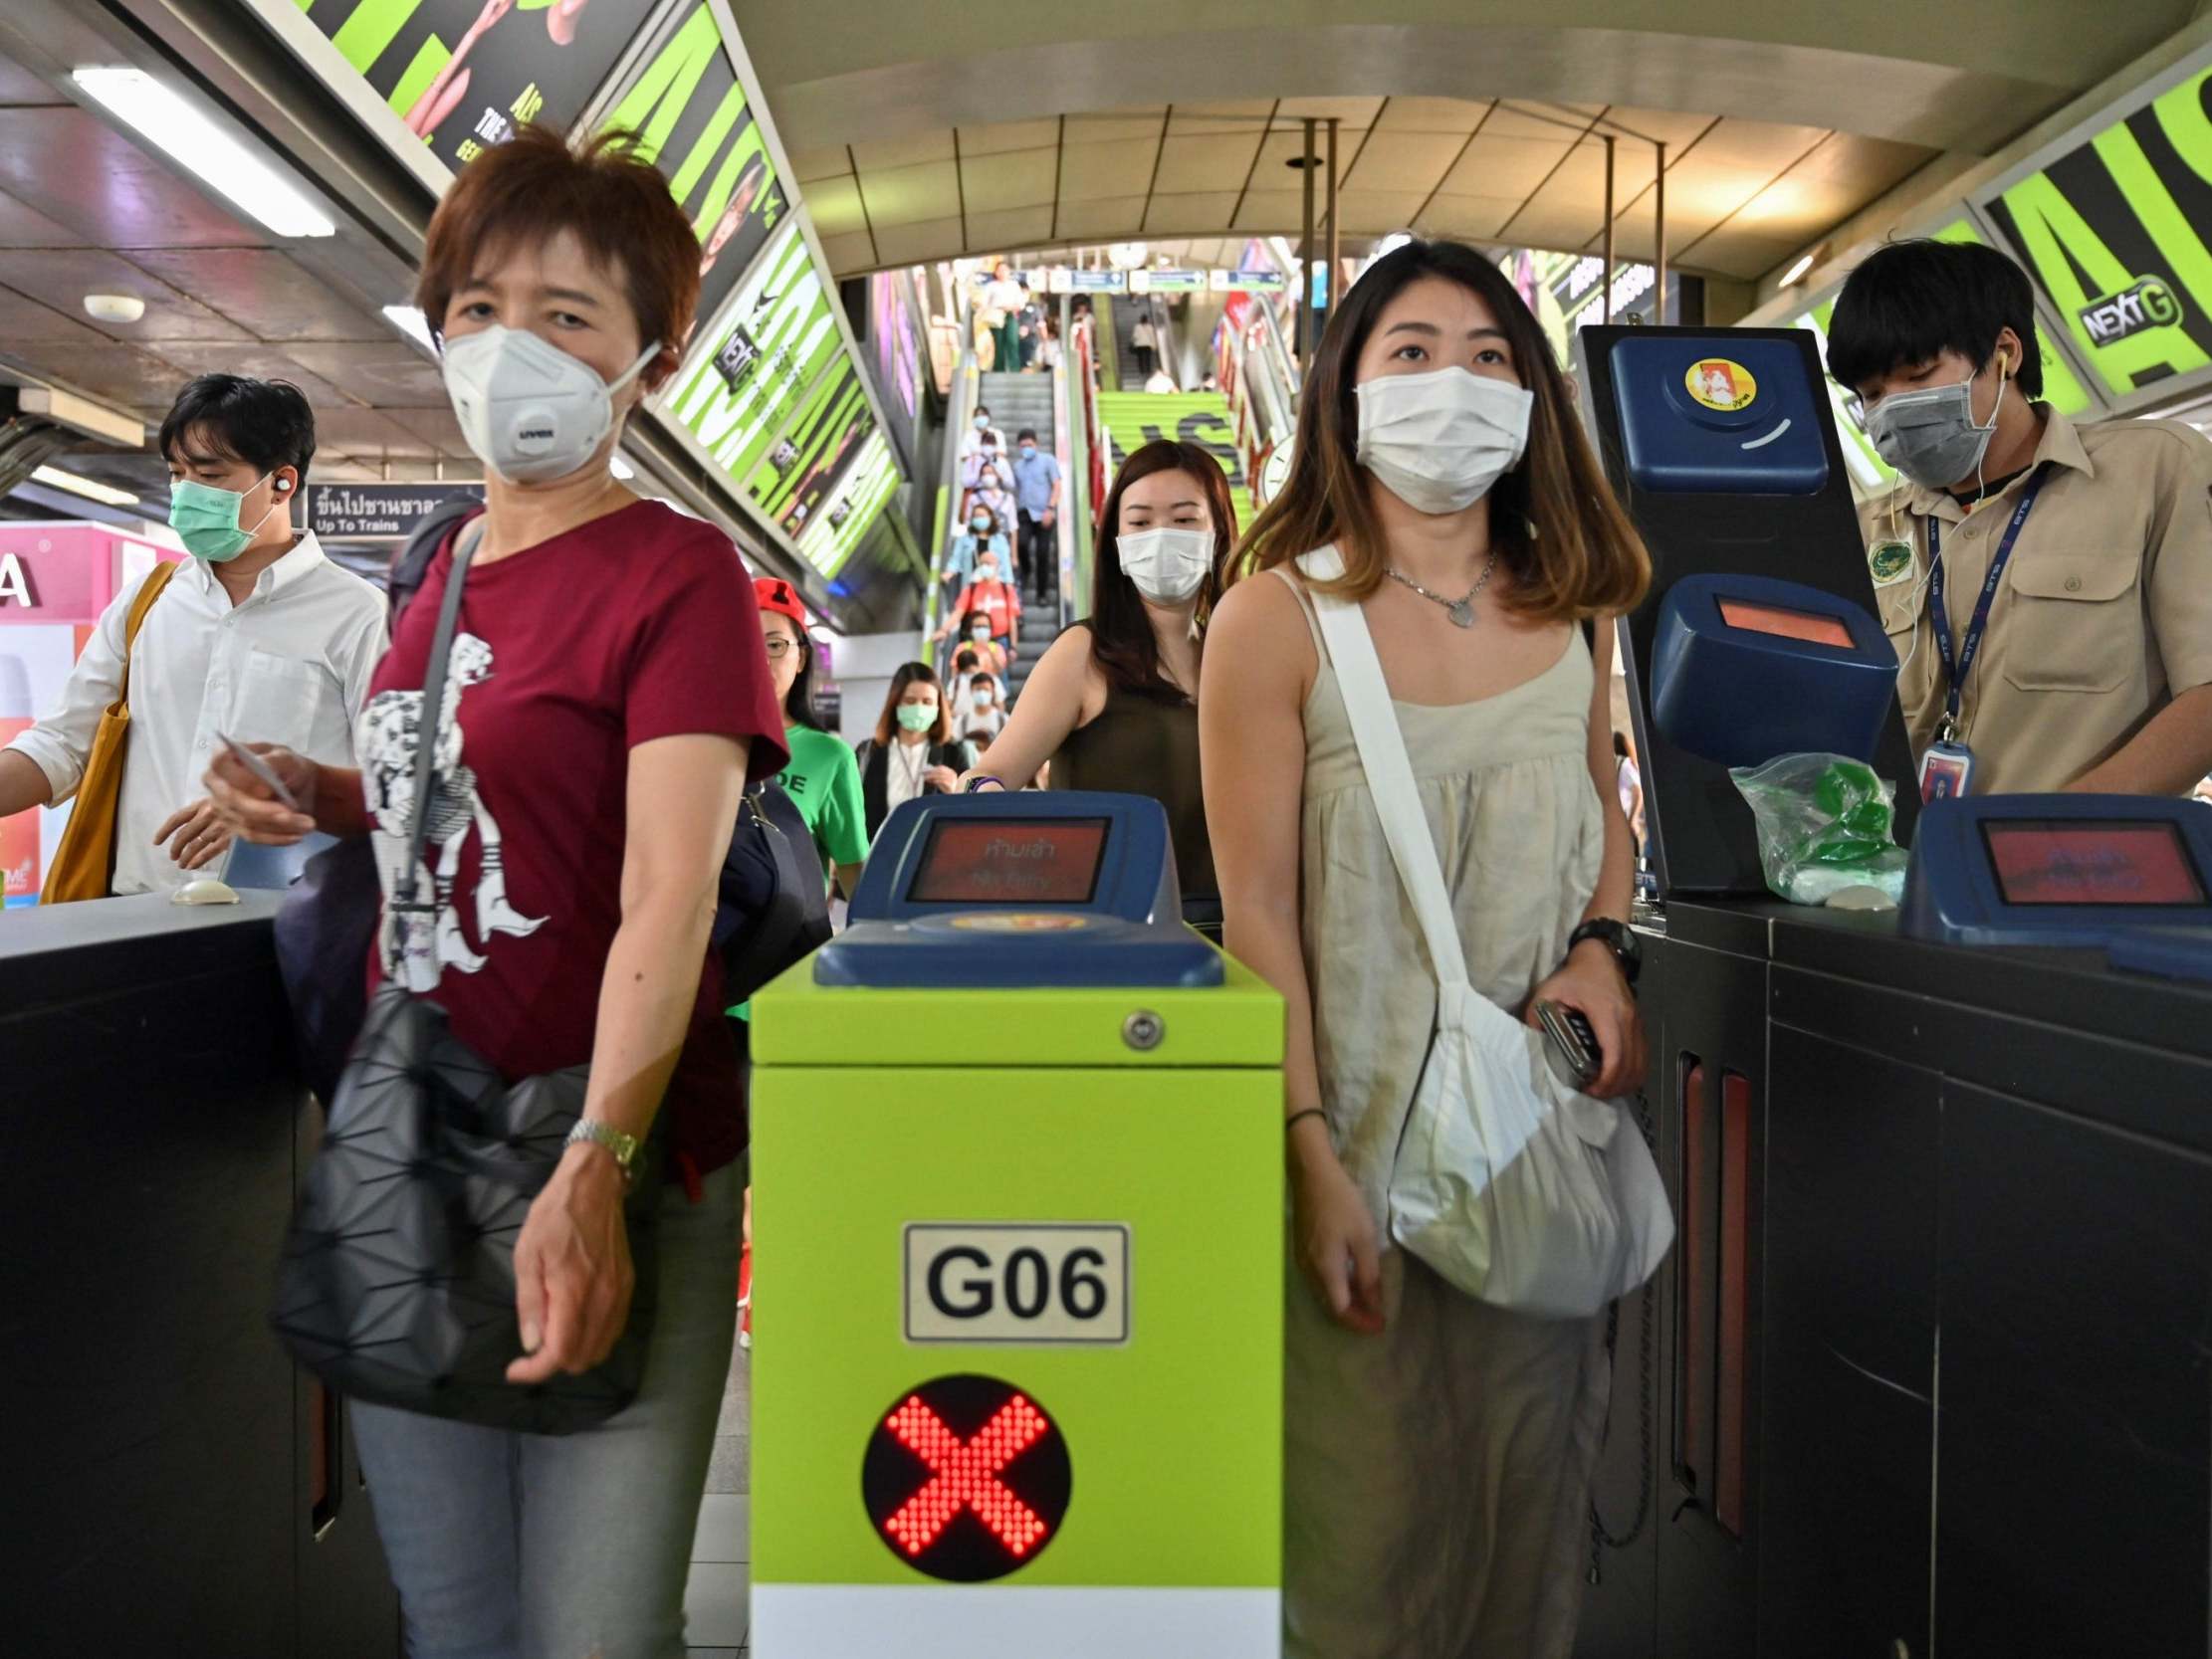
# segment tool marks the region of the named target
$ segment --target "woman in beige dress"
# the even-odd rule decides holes
[[[1600,1319],[1553,1323],[1487,1306],[1455,1290],[1391,1240],[1388,1182],[1438,1006],[1435,974],[1390,855],[1296,558],[1333,543],[1347,566],[1334,591],[1361,601],[1403,731],[1476,989],[1521,1017],[1541,997],[1582,1010],[1604,1050],[1596,1096],[1630,1093],[1644,1077],[1645,1039],[1627,976],[1606,935],[1573,942],[1581,924],[1629,918],[1634,856],[1616,793],[1608,696],[1615,617],[1642,598],[1650,561],[1599,470],[1541,332],[1497,268],[1466,247],[1415,242],[1374,265],[1331,317],[1304,391],[1293,475],[1246,536],[1240,580],[1217,609],[1204,668],[1201,715],[1206,800],[1231,951],[1273,982],[1289,1003],[1285,1106],[1296,1265],[1286,1305],[1285,1652],[1295,1659],[1564,1659],[1573,1643],[1586,1504],[1609,1392]]]

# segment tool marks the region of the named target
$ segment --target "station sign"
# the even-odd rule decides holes
[[[1210,273],[1200,270],[1141,270],[1131,274],[1131,292],[1165,295],[1205,292],[1210,286]]]
[[[1232,272],[1217,270],[1211,273],[1211,286],[1216,293],[1269,294],[1285,292],[1289,280],[1278,271],[1240,270]]]
[[[1049,271],[1049,291],[1056,294],[1116,294],[1129,292],[1129,277],[1125,271],[1073,269],[1062,267]]]
[[[2121,410],[2166,399],[2212,377],[2212,49],[2205,48],[1973,198],[2034,277],[2075,352],[2087,363],[2098,386]]]
[[[455,500],[483,501],[482,483],[372,484],[311,484],[307,490],[307,528],[318,537],[333,541],[404,540],[421,521]]]

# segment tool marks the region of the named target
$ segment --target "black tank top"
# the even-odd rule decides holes
[[[1050,761],[1049,788],[1139,793],[1160,801],[1167,813],[1184,899],[1217,903],[1218,893],[1204,809],[1200,763],[1198,711],[1195,704],[1178,694],[1151,695],[1110,688],[1104,709],[1094,721],[1072,731]]]

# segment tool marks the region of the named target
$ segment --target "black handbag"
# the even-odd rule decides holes
[[[832,933],[827,896],[827,880],[813,836],[787,793],[774,781],[755,786],[744,797],[724,870],[712,939],[723,960],[727,1003],[737,1004],[830,938]]]
[[[513,1249],[532,1202],[550,1179],[585,1101],[588,1067],[576,1066],[510,1085],[451,1032],[443,1009],[389,981],[376,994],[332,1097],[325,1137],[310,1166],[286,1243],[271,1322],[292,1355],[333,1389],[354,1398],[503,1429],[559,1435],[599,1423],[633,1400],[642,1380],[656,1290],[652,1221],[660,1195],[659,1134],[649,1139],[624,1205],[635,1283],[627,1327],[607,1359],[587,1372],[525,1387],[506,1381],[505,1370],[521,1353]],[[437,720],[466,571],[481,532],[463,531],[427,661],[407,855],[392,908],[416,910],[430,801]]]

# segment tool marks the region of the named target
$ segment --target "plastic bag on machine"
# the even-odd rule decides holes
[[[1819,905],[1841,889],[1870,885],[1900,901],[1908,856],[1893,840],[1893,788],[1863,762],[1835,753],[1798,753],[1779,756],[1757,767],[1730,769],[1731,779],[1753,811],[1763,872],[1771,892],[1796,904]]]

